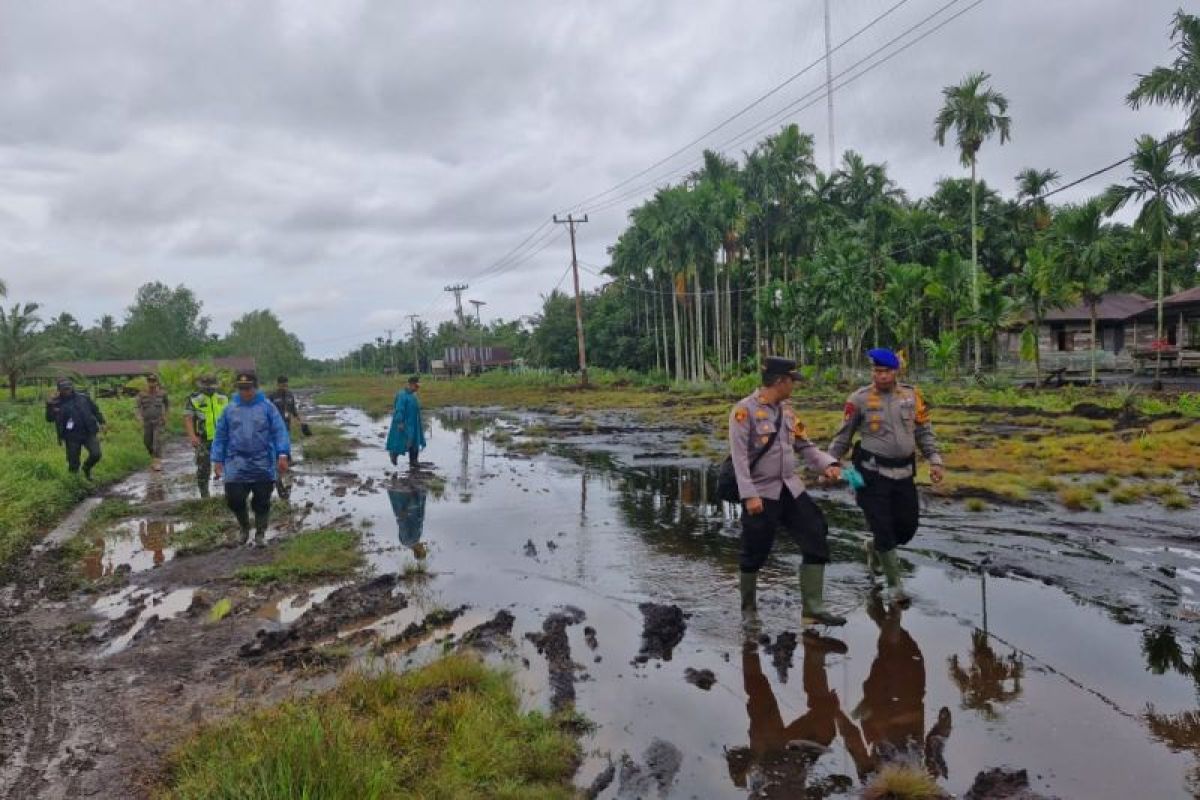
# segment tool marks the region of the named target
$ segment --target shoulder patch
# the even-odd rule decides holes
[[[742,406],[740,405],[735,408],[734,415],[734,419],[739,423],[745,422],[748,418],[748,411]]]
[[[845,404],[844,411],[844,421],[850,421],[855,417],[858,411],[857,405],[853,401],[849,401]]]
[[[806,427],[802,421],[798,419],[796,419],[793,426],[793,433],[798,438],[807,438],[807,432]]]

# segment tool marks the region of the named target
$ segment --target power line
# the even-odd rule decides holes
[[[756,124],[713,148],[718,152],[723,152],[733,147],[737,147],[788,117],[808,109],[826,97],[825,89],[819,87],[804,94]],[[836,92],[899,55],[981,4],[985,0],[977,0],[898,48],[881,59],[842,81],[832,88]],[[672,180],[686,174],[702,162],[702,158],[695,158],[685,166],[675,169],[588,209],[590,213],[600,213],[640,195],[662,182]],[[946,11],[964,0],[950,0],[922,19],[834,76],[835,79],[842,78],[916,31]]]
[[[637,173],[628,177],[602,192],[593,195],[561,211],[578,210],[634,181],[666,163],[700,143],[712,134],[722,129],[824,62],[824,55],[774,86],[751,102],[699,136]],[[900,0],[829,51],[830,55],[849,44],[875,25],[906,4],[909,0]]]

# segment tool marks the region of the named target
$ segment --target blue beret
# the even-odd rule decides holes
[[[867,352],[868,357],[871,361],[873,366],[894,369],[900,369],[900,362],[898,356],[891,350],[884,348],[875,348]]]

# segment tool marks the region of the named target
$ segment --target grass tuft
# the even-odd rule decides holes
[[[889,764],[881,769],[864,789],[862,795],[865,800],[935,800],[945,796],[936,782],[926,771],[915,765],[899,764]]]
[[[334,691],[252,713],[202,729],[171,756],[164,796],[176,800],[243,798],[286,800],[299,797],[377,800],[424,797],[430,798],[564,800],[576,796],[570,781],[579,761],[579,745],[551,719],[536,712],[522,714],[512,679],[467,656],[453,655],[407,674],[348,675]]]
[[[312,435],[304,439],[302,443],[303,461],[321,461],[344,460],[350,458],[354,455],[355,449],[353,442],[339,426],[320,424],[311,425]]]
[[[336,578],[350,575],[362,567],[365,560],[358,548],[359,536],[354,531],[328,529],[302,533],[283,542],[279,547],[272,562],[265,565],[239,568],[235,576],[249,584],[289,583],[320,578]]]
[[[964,504],[967,511],[974,513],[984,512],[987,508],[987,505],[985,501],[979,498],[968,498]]]
[[[1061,488],[1058,493],[1058,498],[1064,507],[1072,511],[1081,511],[1088,510],[1097,511],[1101,510],[1101,505],[1091,487],[1077,485]]]

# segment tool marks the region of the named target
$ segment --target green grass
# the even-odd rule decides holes
[[[228,598],[221,598],[211,609],[208,616],[208,622],[214,624],[219,622],[225,618],[232,610],[232,601]]]
[[[290,800],[294,798],[354,798],[358,800],[386,800],[405,798],[564,800],[577,796],[570,782],[580,758],[579,744],[552,719],[536,712],[523,715],[512,679],[467,656],[451,656],[406,674],[349,675],[332,691],[225,721],[202,729],[170,756],[167,781],[159,797],[175,800]]]
[[[311,425],[312,435],[303,439],[302,444],[303,461],[327,461],[348,459],[354,455],[355,449],[353,442],[339,426],[320,424]]]
[[[987,509],[987,505],[985,501],[979,498],[968,498],[965,502],[965,509],[970,512],[977,513],[985,511]]]
[[[67,472],[64,449],[56,440],[54,426],[44,421],[44,396],[35,397],[32,392],[22,392],[19,402],[0,401],[0,567],[4,566],[100,485],[111,483],[149,464],[149,458],[142,444],[140,428],[133,416],[132,400],[97,400],[108,421],[108,432],[101,440],[103,458],[93,474],[96,484],[90,485],[79,476],[72,476]]]
[[[1071,486],[1061,488],[1058,493],[1059,500],[1066,509],[1073,511],[1081,511],[1086,510],[1097,511],[1101,510],[1101,505],[1092,488],[1085,486]]]
[[[259,566],[243,567],[235,575],[244,582],[257,585],[275,583],[288,583],[323,578],[345,577],[357,571],[364,563],[364,558],[358,548],[359,536],[354,531],[340,530],[317,530],[300,534],[283,542],[279,547],[271,563]]]
[[[922,768],[915,764],[902,764],[892,763],[879,770],[868,785],[863,789],[862,796],[865,800],[935,800],[946,796],[940,789],[936,781]]]

